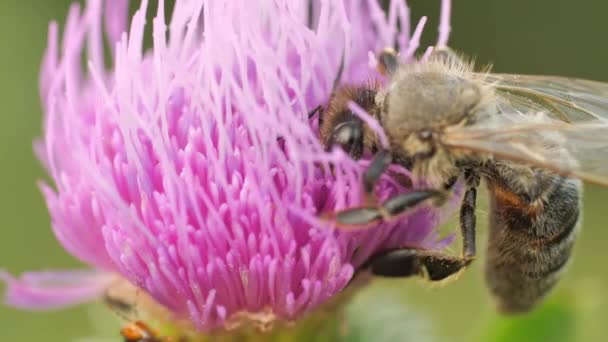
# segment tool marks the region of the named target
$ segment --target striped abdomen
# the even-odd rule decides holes
[[[486,268],[486,280],[490,290],[497,300],[501,311],[509,313],[525,312],[533,308],[555,285],[568,262],[579,228],[581,183],[577,180],[567,178],[545,171],[513,167],[506,164],[496,164],[486,173],[491,200],[490,230]]]

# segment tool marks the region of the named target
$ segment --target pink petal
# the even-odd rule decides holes
[[[19,279],[14,277],[5,271],[0,270],[0,280],[5,282],[8,286],[5,295],[5,303],[16,308],[31,310],[49,310],[79,304],[99,297],[116,277],[109,274],[93,271],[48,271],[24,273]]]

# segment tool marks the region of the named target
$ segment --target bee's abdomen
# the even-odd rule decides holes
[[[491,291],[498,301],[500,311],[513,313],[529,311],[554,287],[570,258],[572,248],[578,231],[580,210],[580,182],[553,174],[546,173],[534,181],[536,188],[532,187],[525,193],[516,193],[509,188],[509,182],[498,182],[488,181],[491,194],[491,211],[490,234],[486,267],[486,280]]]

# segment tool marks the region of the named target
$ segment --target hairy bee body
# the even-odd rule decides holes
[[[497,300],[501,311],[512,313],[529,311],[556,284],[569,261],[574,243],[580,227],[581,189],[581,182],[576,179],[568,178],[542,170],[522,170],[507,163],[490,163],[484,170],[490,195],[490,225],[485,272],[486,281],[490,290]]]
[[[410,169],[414,177],[431,186],[430,190],[402,196],[374,206],[344,210],[335,216],[338,224],[354,225],[389,219],[446,189],[450,190],[456,179],[464,175],[466,186],[460,213],[460,223],[463,239],[463,252],[459,258],[422,251],[408,247],[379,253],[366,264],[375,274],[385,276],[402,276],[421,275],[433,280],[442,280],[466,267],[475,258],[475,216],[476,190],[480,180],[486,181],[491,203],[489,242],[485,267],[485,281],[503,313],[516,313],[529,311],[553,288],[568,263],[580,225],[582,182],[568,174],[577,167],[575,157],[568,150],[559,135],[538,136],[530,140],[532,124],[521,130],[511,118],[533,121],[533,115],[524,116],[517,107],[520,103],[549,111],[552,107],[545,104],[546,99],[532,100],[516,95],[499,95],[496,83],[488,80],[491,75],[487,72],[474,73],[472,64],[463,61],[448,50],[443,50],[426,61],[410,65],[400,65],[394,52],[386,51],[380,55],[381,71],[388,72],[389,82],[385,88],[362,86],[336,89],[320,119],[320,137],[327,149],[338,144],[355,159],[361,158],[363,150],[380,151],[370,164],[363,180],[364,191],[371,195],[375,182],[390,163],[398,163]],[[349,109],[348,100],[356,102],[379,122],[390,146],[380,146],[378,135]],[[517,88],[530,98],[537,93]],[[545,165],[562,167],[558,173]],[[491,127],[490,133],[485,133],[483,127]],[[495,123],[498,118],[507,127]],[[507,142],[509,136],[514,142]]]

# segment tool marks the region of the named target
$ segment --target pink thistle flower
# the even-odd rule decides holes
[[[409,11],[403,0],[390,0],[388,16],[376,1],[315,1],[308,14],[308,1],[177,1],[169,24],[165,23],[164,3],[160,0],[153,26],[153,49],[142,50],[147,2],[143,1],[127,30],[127,1],[89,0],[83,12],[77,4],[71,7],[60,45],[57,23],[50,24],[48,47],[42,67],[40,90],[45,113],[43,137],[35,148],[55,185],[41,185],[51,215],[54,234],[66,250],[98,271],[30,274],[19,279],[0,273],[8,285],[7,304],[28,309],[48,309],[84,301],[100,295],[114,279],[108,274],[118,274],[146,292],[177,316],[188,319],[201,331],[221,327],[238,314],[268,312],[275,318],[290,321],[313,309],[344,289],[357,268],[376,251],[405,245],[431,249],[443,247],[434,229],[442,213],[425,207],[397,220],[361,232],[341,232],[318,218],[319,214],[361,204],[360,178],[366,161],[355,162],[341,151],[325,152],[318,140],[316,125],[307,119],[307,112],[328,99],[337,70],[344,59],[343,83],[359,83],[376,76],[370,55],[388,46],[397,46],[406,60],[413,62],[424,20],[410,36]],[[382,199],[406,189],[386,177],[377,188]],[[112,50],[112,69],[106,68],[103,56],[104,29]],[[441,46],[446,43],[449,26],[447,10],[442,13]],[[87,71],[82,71],[82,57],[86,51]],[[334,165],[334,174],[323,171]]]

